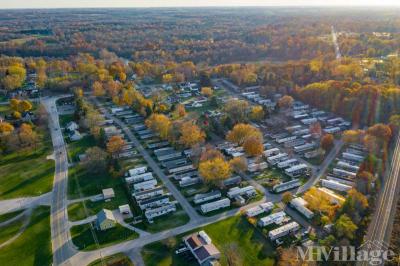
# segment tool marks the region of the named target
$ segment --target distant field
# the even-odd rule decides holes
[[[274,265],[275,261],[275,254],[269,241],[243,218],[239,216],[235,216],[219,222],[194,230],[195,231],[205,230],[222,254],[221,261],[221,265],[228,265],[227,260],[224,254],[223,250],[230,246],[236,247],[236,252],[242,260],[239,265]],[[176,245],[171,248],[161,242],[150,244],[145,246],[142,253],[146,266],[168,266],[166,265],[183,266],[192,265],[183,259],[181,256],[175,255],[175,250],[181,241],[182,237],[191,233],[188,233],[175,237]]]
[[[0,265],[7,265],[30,266],[34,265],[41,266],[52,265],[52,253],[50,237],[50,207],[39,207],[34,210],[30,219],[30,222],[27,228],[15,241],[0,249]]]
[[[38,196],[44,193],[51,192],[54,173],[54,160],[47,160],[46,157],[52,153],[52,145],[49,137],[44,136],[43,138],[44,142],[38,144],[36,149],[15,152],[5,155],[0,158],[0,199],[7,199],[26,196]]]

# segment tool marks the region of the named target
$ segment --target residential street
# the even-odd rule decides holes
[[[56,102],[57,98],[47,98],[42,101],[49,114],[49,125],[54,149],[55,163],[55,173],[53,185],[51,212],[50,223],[51,221],[51,234],[53,254],[53,265],[59,265],[67,261],[70,257],[76,253],[72,243],[70,234],[67,209],[68,205],[67,196],[68,172],[68,158],[63,136],[61,130],[59,123],[59,119],[56,106]]]

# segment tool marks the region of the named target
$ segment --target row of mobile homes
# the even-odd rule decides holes
[[[294,166],[299,164],[299,161],[297,159],[293,158],[291,159],[289,159],[278,163],[277,166],[278,168],[283,169],[285,168]]]
[[[256,191],[254,187],[252,186],[247,186],[242,188],[236,187],[234,187],[228,190],[230,191],[227,192],[227,196],[232,199],[238,196],[243,196],[252,197],[256,195]]]
[[[339,127],[327,127],[323,129],[324,132],[328,134],[333,134],[337,133],[341,131],[341,128]]]
[[[255,172],[264,170],[268,168],[268,164],[265,162],[262,162],[258,163],[252,163],[248,165],[248,171],[251,172]]]
[[[295,140],[297,137],[298,136],[289,136],[287,137],[276,139],[276,141],[279,145],[280,144]]]
[[[195,204],[200,204],[209,201],[221,198],[221,192],[218,190],[214,190],[212,191],[207,193],[201,194],[197,194],[195,195],[193,200]]]
[[[270,231],[268,234],[268,235],[271,240],[275,240],[281,237],[285,236],[289,234],[297,231],[300,229],[300,225],[296,222],[292,222],[290,223],[289,223],[280,227]]]
[[[314,215],[314,213],[306,207],[308,204],[303,198],[299,197],[295,198],[290,201],[290,206],[292,206],[294,208],[304,216],[308,219],[311,219]]]
[[[360,155],[353,154],[353,153],[344,152],[343,151],[342,156],[344,159],[360,163],[363,162],[364,158],[364,156]]]
[[[272,202],[266,202],[252,208],[250,208],[247,210],[246,211],[246,216],[249,217],[253,217],[261,214],[267,212],[271,211],[273,209],[274,205]]]
[[[336,181],[323,179],[321,181],[321,185],[324,187],[338,191],[344,192],[350,190],[352,187],[348,185]]]
[[[180,151],[178,151],[171,147],[164,147],[166,148],[162,148],[155,150],[154,149],[154,153],[157,158],[157,160],[161,162],[178,158],[182,156],[182,152]]]
[[[139,191],[132,193],[132,195],[135,199],[137,201],[146,199],[161,195],[165,194],[164,193],[164,191],[162,187],[161,186],[157,186],[157,187],[150,189],[142,191]]]
[[[262,218],[258,221],[258,225],[261,227],[265,227],[272,224],[277,224],[277,225],[282,223],[286,217],[286,213],[284,211],[280,211],[280,212],[273,213],[267,216]]]
[[[201,212],[204,214],[208,213],[212,211],[218,210],[224,208],[230,207],[231,202],[228,198],[224,198],[217,201],[206,203],[200,206]]]
[[[340,177],[349,177],[354,178],[356,177],[356,173],[354,172],[349,171],[342,169],[338,168],[334,168],[333,170],[333,174],[334,174]]]
[[[315,143],[307,143],[299,146],[295,146],[294,149],[294,150],[296,153],[300,153],[305,152],[311,150],[315,148]]]
[[[301,163],[303,164],[298,164],[285,169],[285,174],[286,174],[291,177],[297,177],[304,174],[308,173],[309,169],[309,167],[305,164]]]
[[[147,172],[149,173],[140,174],[132,176],[125,178],[126,183],[129,184],[142,182],[147,181],[153,179],[154,179],[153,174],[151,172]]]
[[[176,211],[176,207],[174,203],[168,203],[168,204],[157,207],[156,208],[148,209],[145,210],[145,216],[150,223],[152,223],[153,219],[157,217],[165,215]]]
[[[201,179],[198,177],[183,177],[179,182],[179,186],[182,187],[186,187],[201,183]]]
[[[157,184],[157,180],[156,179],[152,179],[150,180],[134,184],[133,187],[133,189],[135,192],[138,191],[146,190],[155,188]]]
[[[279,148],[273,148],[271,149],[265,150],[263,153],[264,156],[267,157],[273,156],[279,154],[280,152]]]
[[[293,180],[273,186],[273,190],[275,193],[279,193],[295,188],[300,186],[301,184],[300,180],[296,179]]]
[[[137,203],[141,210],[144,210],[150,208],[158,207],[169,203],[170,201],[170,199],[168,195],[160,195],[151,198],[140,200]]]
[[[337,167],[341,167],[340,168],[349,170],[353,172],[358,172],[359,168],[359,166],[346,161],[340,161],[337,163]]]
[[[355,184],[354,179],[351,180],[343,177],[339,177],[330,175],[327,175],[326,178],[328,180],[330,180],[345,184],[350,186],[354,186]]]
[[[267,158],[267,162],[271,165],[273,165],[277,164],[277,163],[288,159],[288,157],[287,153],[280,153],[278,154]]]
[[[134,176],[140,174],[146,173],[148,168],[146,167],[148,166],[140,166],[142,167],[138,167],[128,170],[129,176]]]

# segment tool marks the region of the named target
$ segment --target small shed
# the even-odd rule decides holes
[[[129,205],[127,204],[119,206],[119,210],[121,214],[124,219],[131,218],[133,217],[133,215]]]
[[[108,189],[103,189],[102,192],[104,200],[110,199],[115,197],[115,194],[113,188],[106,188]]]

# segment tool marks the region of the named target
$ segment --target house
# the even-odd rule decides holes
[[[273,209],[274,205],[272,202],[267,202],[251,208],[246,211],[247,218],[248,217],[252,217],[256,216],[265,212],[267,212]]]
[[[213,190],[213,191],[206,193],[201,194],[197,194],[194,196],[194,200],[193,200],[195,204],[198,204],[206,202],[212,200],[221,198],[221,192],[218,190]]]
[[[82,139],[82,135],[76,130],[75,130],[71,132],[69,136],[70,141],[77,141],[81,139]]]
[[[107,200],[115,197],[115,194],[113,188],[106,188],[108,189],[103,189],[102,192],[104,200]]]
[[[66,126],[65,129],[71,132],[78,130],[79,128],[78,124],[73,121],[69,122]]]
[[[116,223],[116,220],[111,210],[103,209],[97,215],[96,224],[97,228],[103,231],[111,228],[115,227]]]
[[[132,212],[128,204],[123,205],[119,206],[119,209],[120,213],[124,219],[130,218],[134,217],[133,216]]]
[[[273,187],[273,191],[276,193],[280,193],[284,191],[292,189],[301,185],[301,183],[299,179],[295,179],[290,181],[278,184]]]
[[[233,198],[234,198],[237,196],[243,196],[252,197],[256,195],[257,193],[254,187],[252,186],[247,186],[242,188],[236,187],[234,187],[228,190],[230,191],[227,192],[227,196],[232,199]]]
[[[311,219],[314,215],[314,213],[306,207],[308,204],[303,198],[299,197],[295,198],[290,201],[290,206],[292,206],[294,208],[308,219]]]
[[[201,232],[194,233],[190,235],[183,238],[184,243],[196,259],[199,265],[212,265],[212,263],[220,258],[221,254],[212,242],[211,238],[203,231],[199,231]]]
[[[260,227],[264,227],[274,223],[277,224],[281,224],[286,216],[286,214],[284,211],[280,211],[269,215],[260,219],[258,222],[258,224]]]
[[[280,227],[270,231],[268,235],[269,235],[270,239],[273,240],[277,239],[280,237],[285,236],[300,229],[300,227],[298,223],[296,222],[292,222],[290,223],[289,223]]]

